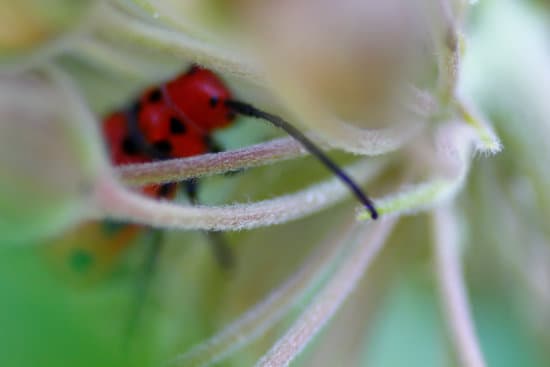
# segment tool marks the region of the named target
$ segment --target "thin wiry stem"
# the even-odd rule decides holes
[[[438,281],[447,323],[458,355],[462,366],[469,367],[485,367],[485,363],[477,337],[472,319],[460,263],[459,236],[455,214],[448,206],[436,208],[433,216],[435,255],[436,269]]]
[[[124,207],[117,208],[110,200],[105,201],[107,215],[113,216],[145,224],[172,228],[195,229],[236,230],[285,222],[317,211],[341,199],[345,194],[341,185],[333,178],[329,183],[324,183],[298,193],[248,205],[244,204],[221,207],[187,207],[166,203],[161,203],[130,193],[119,188],[118,192],[122,195]],[[392,194],[379,200],[374,200],[381,215],[413,214],[433,207],[453,197],[463,185],[469,168],[471,148],[476,139],[472,129],[464,124],[449,123],[440,129],[437,140],[440,150],[440,155],[447,172],[443,175],[425,183],[410,187],[396,194]],[[365,220],[370,219],[368,212],[362,212],[358,218]]]
[[[257,83],[262,83],[264,79],[259,71],[257,66],[253,65],[247,60],[226,50],[207,43],[192,37],[182,32],[156,24],[149,23],[124,13],[112,6],[105,6],[101,23],[101,27],[96,30],[106,37],[126,37],[145,46],[163,50],[212,69],[239,76]]]
[[[370,227],[365,227],[365,231],[360,231],[358,235],[354,240],[354,245],[347,255],[335,274],[321,290],[309,306],[287,332],[258,362],[257,366],[267,367],[271,366],[276,367],[286,366],[299,355],[307,345],[321,330],[326,323],[332,318],[353,290],[374,258],[382,247],[396,220],[387,219],[376,223]]]
[[[309,215],[335,204],[348,196],[349,191],[337,178],[333,178],[304,190],[296,193],[250,204],[237,204],[218,207],[194,206],[177,205],[166,201],[157,201],[130,191],[119,184],[110,174],[106,173],[96,187],[95,217],[100,218],[108,217],[160,228],[213,230],[215,231],[248,229],[282,223]],[[380,162],[367,162],[362,161],[345,169],[359,182],[364,182],[378,173],[383,166]]]
[[[292,308],[301,303],[318,284],[329,275],[339,261],[346,247],[341,238],[348,237],[352,226],[356,231],[359,224],[355,222],[351,225],[346,225],[329,241],[313,254],[309,258],[304,265],[283,284],[278,288],[270,293],[265,299],[250,309],[243,315],[219,333],[170,362],[171,366],[200,367],[209,366],[220,361],[232,353],[249,344],[261,336],[289,313]]]
[[[292,138],[281,138],[267,142],[235,150],[217,153],[205,154],[200,156],[141,164],[122,166],[116,169],[123,181],[131,185],[143,185],[157,183],[175,182],[191,178],[222,173],[238,169],[255,167],[293,158],[307,154],[304,148]]]
[[[225,103],[231,110],[241,115],[265,120],[284,131],[290,136],[296,140],[312,155],[347,186],[354,195],[365,207],[371,213],[372,219],[377,219],[378,214],[371,200],[355,182],[329,157],[325,154],[323,150],[314,143],[293,125],[284,119],[276,115],[271,114],[261,110],[247,103],[233,100],[226,100]]]

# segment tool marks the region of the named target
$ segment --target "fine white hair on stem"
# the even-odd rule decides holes
[[[108,172],[103,175],[96,188],[95,213],[90,213],[97,218],[107,217],[160,228],[185,229],[196,229],[220,231],[227,230],[242,230],[283,223],[312,214],[337,203],[342,200],[350,194],[348,188],[344,186],[338,178],[332,178],[296,193],[282,196],[272,199],[249,204],[236,204],[216,207],[179,205],[164,201],[159,201],[148,198],[124,188]],[[379,173],[384,165],[380,162],[370,162],[362,161],[345,168],[347,172],[359,182],[364,182]]]
[[[299,193],[257,203],[218,207],[184,207],[166,203],[159,203],[132,195],[133,206],[138,202],[139,212],[146,216],[134,220],[142,223],[179,228],[200,228],[233,229],[252,228],[256,226],[274,224],[304,216],[328,206],[329,202],[318,206],[303,205],[305,200],[328,195],[331,189],[322,184]],[[379,212],[383,215],[412,214],[431,208],[453,197],[463,186],[469,167],[472,144],[477,140],[472,128],[465,124],[449,123],[442,127],[438,133],[437,142],[439,149],[439,157],[442,161],[445,169],[443,177],[437,177],[425,183],[409,186],[401,191],[375,201]],[[251,158],[247,149],[178,161],[153,163],[155,166],[136,166],[121,170],[123,178],[132,184],[157,183],[241,167],[251,162],[255,164],[260,161]],[[279,144],[288,144],[296,149],[294,153],[300,152],[300,147],[290,140],[282,139],[255,147],[270,157],[279,157],[284,152]],[[179,224],[174,222],[175,216],[164,224],[162,218],[167,212],[169,217],[174,215],[180,218]],[[146,214],[143,205],[152,210],[156,210],[156,214]],[[358,218],[369,220],[370,216],[362,211]],[[330,187],[342,187],[333,180]],[[197,161],[205,166],[192,167]],[[198,220],[194,215],[202,218],[195,224],[191,224]],[[273,211],[271,213],[259,212],[263,210]],[[240,225],[237,217],[244,221]],[[188,173],[178,171],[189,169]],[[235,158],[240,162],[230,162]],[[204,220],[213,222],[207,225]],[[186,166],[178,167],[182,162]],[[331,196],[336,201],[341,199]],[[213,223],[219,218],[219,223]]]
[[[201,155],[193,157],[154,162],[150,163],[122,166],[117,168],[117,172],[123,181],[131,185],[143,185],[157,183],[173,182],[206,175],[210,175],[246,168],[269,164],[279,161],[293,158],[307,154],[306,150],[295,140],[291,138],[282,138],[235,150]]]
[[[381,215],[414,214],[422,210],[430,209],[451,199],[458,193],[464,184],[469,169],[473,144],[479,140],[471,127],[463,123],[445,123],[438,131],[436,136],[437,156],[441,167],[441,172],[437,172],[436,177],[424,183],[409,186],[398,192],[376,201],[378,210]],[[361,212],[358,219],[367,220],[371,218]]]
[[[475,330],[470,310],[460,262],[459,237],[456,215],[448,205],[435,209],[433,216],[433,225],[436,271],[445,317],[451,333],[452,340],[457,352],[461,366],[470,367],[482,367],[486,366]]]
[[[258,67],[243,57],[224,49],[192,37],[182,32],[156,24],[150,23],[127,14],[112,6],[105,4],[100,27],[96,30],[106,37],[125,37],[146,46],[156,48],[178,56],[215,70],[239,76],[256,83],[263,83],[264,79]]]
[[[353,239],[354,244],[336,271],[334,275],[320,291],[310,304],[286,333],[278,341],[258,362],[255,366],[268,367],[275,367],[288,366],[291,361],[295,359],[320,331],[323,327],[335,314],[353,290],[375,257],[383,246],[395,222],[395,219],[384,219],[365,227],[365,231],[360,231],[355,239]]]
[[[502,149],[502,145],[493,128],[487,120],[483,118],[481,114],[468,99],[459,95],[456,99],[456,105],[461,118],[475,130],[479,140],[477,148],[478,151],[488,154],[494,154],[499,153]]]
[[[331,240],[327,241],[320,249],[314,252],[297,272],[260,302],[251,308],[244,314],[211,338],[172,360],[169,365],[173,366],[202,367],[214,364],[260,337],[290,312],[296,305],[300,304],[319,283],[329,275],[339,261],[346,247],[346,241],[342,239],[350,236],[351,231],[356,231],[360,225],[355,221],[346,225],[331,236]]]

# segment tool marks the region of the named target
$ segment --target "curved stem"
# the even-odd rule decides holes
[[[485,120],[469,101],[460,95],[456,97],[455,104],[462,119],[475,130],[479,138],[480,142],[478,149],[479,150],[489,154],[496,154],[502,150],[502,145],[500,141],[489,122]]]
[[[180,159],[175,159],[142,164],[120,166],[115,169],[125,183],[136,186],[181,181],[192,178],[259,166],[306,155],[306,150],[292,138],[282,138],[235,150],[208,154]]]
[[[459,235],[455,215],[449,207],[441,207],[435,210],[433,217],[433,224],[436,268],[439,287],[447,323],[450,330],[452,339],[459,357],[461,366],[472,367],[482,367],[486,366],[476,334],[470,311],[467,293],[461,268],[459,250]]]
[[[414,214],[420,211],[432,208],[454,197],[464,185],[470,166],[470,156],[473,145],[478,139],[470,127],[462,123],[447,123],[439,129],[436,139],[436,143],[438,147],[437,157],[441,166],[441,170],[436,177],[424,183],[410,186],[399,192],[378,200],[376,200],[378,209],[381,215],[402,214]],[[370,218],[364,213],[359,213],[359,219],[367,220]]]
[[[281,129],[297,141],[311,154],[347,186],[348,188],[365,207],[370,213],[373,220],[378,219],[378,213],[375,208],[374,204],[371,200],[345,172],[315,144],[300,131],[291,124],[280,117],[260,110],[249,104],[238,101],[228,100],[224,104],[234,111],[242,115],[262,119],[269,122],[275,126]]]
[[[393,219],[384,219],[369,227],[365,227],[354,240],[354,245],[347,255],[335,274],[291,327],[268,352],[258,362],[255,366],[268,367],[279,367],[286,366],[295,359],[336,313],[353,290],[375,257],[381,249],[395,222]]]
[[[348,238],[350,230],[357,230],[358,225],[355,221],[351,226],[346,224],[332,239],[309,257],[305,264],[283,284],[271,293],[263,300],[251,308],[247,312],[211,338],[171,361],[168,365],[191,367],[203,367],[217,363],[232,353],[253,342],[271,328],[285,316],[297,305],[322,281],[330,274],[335,265],[339,263],[342,254],[346,247],[343,238]]]
[[[339,180],[333,178],[304,190],[296,193],[250,204],[237,204],[218,207],[194,206],[177,205],[170,202],[158,201],[142,196],[123,187],[107,172],[98,183],[96,188],[95,213],[96,218],[108,217],[160,228],[213,230],[215,231],[248,229],[282,223],[309,215],[328,207],[344,199],[349,193]],[[360,182],[364,182],[378,173],[383,166],[383,164],[363,161],[348,167],[349,172]]]

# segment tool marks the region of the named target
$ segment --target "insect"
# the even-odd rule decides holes
[[[102,127],[107,149],[114,165],[134,164],[168,159],[188,157],[221,150],[212,138],[212,132],[229,126],[241,115],[262,119],[282,129],[299,142],[342,181],[370,212],[374,220],[378,215],[372,202],[354,182],[314,144],[297,129],[279,117],[260,110],[249,104],[236,100],[218,76],[211,71],[197,66],[192,66],[189,70],[164,84],[146,89],[135,101],[126,108],[111,114],[104,119]],[[63,246],[72,252],[68,256],[70,265],[83,272],[93,269],[104,269],[113,265],[118,257],[144,229],[136,225],[107,223],[86,224],[79,230],[83,239],[77,247]],[[186,182],[146,186],[141,189],[142,193],[153,198],[170,200],[176,196],[178,187],[183,187],[192,203],[197,203],[197,189],[195,180]],[[209,238],[217,258],[223,264],[231,264],[231,255],[219,234],[211,232],[204,232]],[[144,265],[144,273],[149,279],[162,242],[161,232],[155,232],[153,244]],[[97,232],[102,232],[105,240],[101,242],[101,236]],[[91,234],[82,236],[83,231]]]
[[[185,73],[161,86],[148,88],[128,107],[110,114],[104,119],[101,126],[106,147],[113,165],[120,165],[142,163],[163,159],[188,157],[221,150],[211,137],[213,131],[230,125],[235,118],[235,114],[217,103],[215,98],[226,99],[231,95],[219,78],[209,70],[193,67]],[[80,226],[70,233],[56,240],[53,253],[54,258],[62,261],[59,267],[69,273],[77,273],[80,282],[87,283],[98,280],[113,268],[121,255],[144,231],[143,227],[106,221],[89,223]],[[140,189],[143,194],[153,198],[171,200],[177,195],[178,184],[166,184],[162,185],[149,185]],[[222,265],[229,266],[232,261],[231,256],[218,234],[207,233],[214,248],[216,256]],[[182,184],[191,202],[197,203],[197,189],[195,181],[187,181]]]
[[[247,116],[262,119],[285,131],[300,143],[343,182],[370,213],[373,219],[377,218],[378,214],[373,203],[364,193],[355,182],[299,130],[281,118],[258,109],[251,105],[234,99],[231,93],[219,78],[211,71],[194,65],[190,70],[157,88],[150,89],[144,93],[137,103],[131,108],[129,122],[129,135],[125,141],[111,141],[109,145],[118,144],[119,148],[112,157],[115,164],[124,164],[128,154],[137,152],[137,160],[143,155],[153,159],[179,158],[203,153],[205,149],[216,150],[211,144],[210,135],[214,130],[229,126],[237,115]]]

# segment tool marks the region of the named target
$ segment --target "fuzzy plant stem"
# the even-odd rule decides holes
[[[256,367],[279,367],[288,366],[290,362],[294,360],[332,318],[352,292],[372,261],[382,248],[395,223],[395,219],[383,219],[378,223],[373,223],[368,230],[363,231],[354,239],[355,243],[354,247],[347,255],[345,260],[334,275],[292,326],[264,356],[257,362]]]
[[[486,366],[475,330],[472,318],[460,260],[459,237],[456,215],[450,207],[446,205],[435,209],[433,216],[433,228],[435,251],[436,272],[445,316],[461,366],[470,367],[482,367]]]

